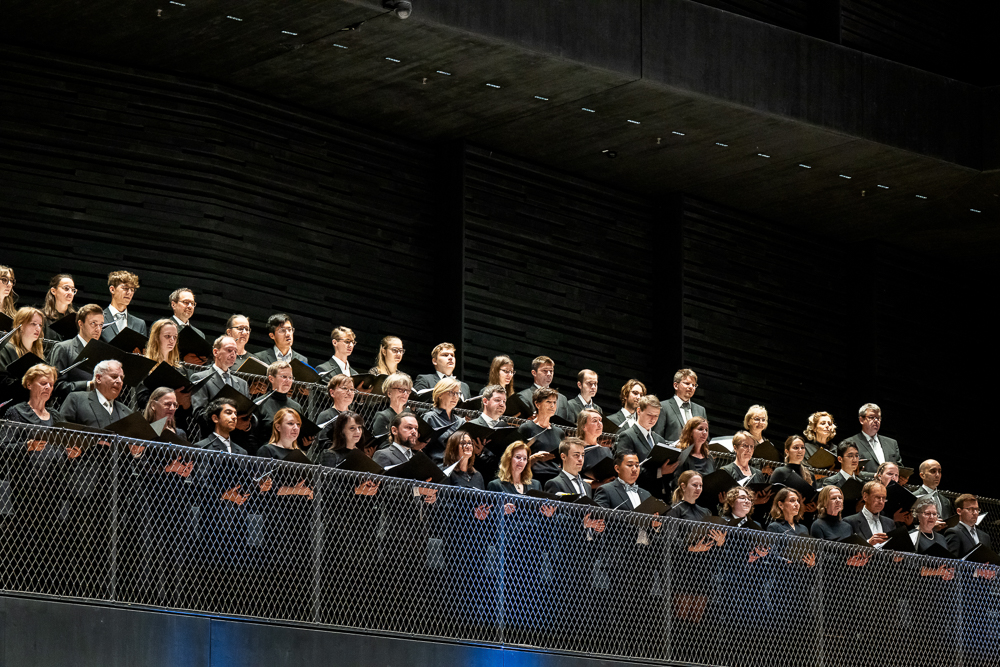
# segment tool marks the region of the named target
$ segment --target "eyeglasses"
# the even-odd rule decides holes
[[[135,292],[137,288],[129,286],[124,285],[120,285],[115,289],[119,289],[122,291],[126,293],[133,293]]]
[[[251,329],[250,328],[249,326],[237,326],[239,327],[234,327],[230,330],[240,333],[249,333]]]
[[[347,345],[352,347],[356,345],[357,344],[356,340],[341,340],[337,342],[341,342]]]
[[[281,327],[275,329],[275,333],[293,334],[295,331],[295,327]]]
[[[0,277],[0,284],[13,286],[16,285],[16,280],[15,280],[11,278],[4,277]]]
[[[981,510],[980,509],[979,507],[968,507],[964,508],[961,508],[964,510],[972,513],[979,514]]]
[[[460,397],[462,392],[455,390],[446,392],[446,393],[451,396]]]
[[[389,351],[393,354],[397,354],[401,355],[405,353],[405,348],[401,348],[392,347],[394,348],[389,348]]]
[[[751,422],[758,423],[766,423],[768,418],[764,417],[755,417],[750,419]]]
[[[517,372],[511,369],[505,369],[501,368],[499,372],[504,374],[515,375]]]
[[[186,306],[190,306],[193,307],[197,305],[195,301],[191,300],[180,300],[179,303]]]
[[[75,288],[70,287],[66,286],[63,286],[59,288],[59,289],[69,294],[73,294],[73,295],[77,294],[78,290]]]

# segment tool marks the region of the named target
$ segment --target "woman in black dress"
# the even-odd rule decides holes
[[[678,459],[678,465],[674,473],[675,480],[679,480],[680,476],[687,470],[692,470],[704,477],[715,471],[715,464],[714,457],[707,445],[709,438],[709,425],[707,419],[700,417],[694,417],[685,424],[677,445],[683,451]]]
[[[0,369],[5,368],[25,354],[31,352],[44,361],[45,360],[42,334],[45,321],[42,311],[32,307],[24,307],[17,310],[13,317],[12,329],[16,330],[0,351]]]
[[[770,512],[772,520],[766,531],[783,534],[787,533],[805,537],[809,536],[807,529],[801,522],[804,509],[798,492],[788,487],[780,489],[776,496]]]
[[[830,485],[823,488],[817,501],[817,510],[818,514],[810,529],[811,536],[816,538],[837,541],[850,537],[852,530],[851,526],[842,520],[842,515],[844,503],[844,495],[838,486]]]
[[[76,309],[72,303],[77,292],[73,277],[69,274],[58,274],[50,279],[49,287],[42,310],[46,319],[45,328],[45,337],[54,340],[62,341],[63,337],[51,329],[50,325],[66,316],[76,313]]]
[[[514,389],[513,378],[515,374],[514,365],[510,357],[506,355],[498,355],[492,359],[486,386],[497,384],[504,387],[506,394],[508,398],[514,394]]]
[[[422,414],[421,418],[434,430],[434,434],[423,450],[436,464],[440,465],[443,461],[447,440],[458,428],[465,421],[453,412],[461,399],[461,384],[456,378],[445,378],[438,381],[434,388],[432,393],[434,408]]]
[[[727,492],[720,517],[730,526],[761,530],[761,527],[751,516],[754,505],[754,491],[740,486],[735,486]]]
[[[697,500],[701,493],[703,484],[702,476],[697,471],[689,470],[681,474],[676,487],[673,493],[672,500],[673,505],[666,516],[695,521],[702,521],[711,514],[709,510],[696,504]]]
[[[153,423],[165,418],[165,429],[173,432],[182,439],[187,440],[186,432],[176,425],[175,416],[179,406],[176,391],[167,387],[159,387],[151,393],[143,413],[144,417],[148,422]]]
[[[474,469],[475,454],[473,441],[470,435],[464,431],[453,433],[447,441],[444,457],[443,466],[446,469],[453,465],[457,464],[449,476],[449,482],[455,486],[485,490],[485,485],[482,474]]]
[[[922,496],[916,501],[911,509],[912,514],[918,522],[918,528],[915,535],[913,535],[915,551],[919,554],[924,554],[935,544],[950,552],[948,543],[944,535],[934,529],[939,519],[938,511],[932,496]]]
[[[345,410],[331,426],[332,430],[329,447],[323,450],[320,455],[319,463],[324,466],[334,468],[339,467],[346,457],[348,452],[357,448],[364,434],[364,426],[362,417],[353,411]],[[338,378],[348,378],[351,376],[339,375]]]
[[[47,426],[51,426],[63,420],[57,411],[46,407],[58,377],[58,372],[56,368],[43,364],[37,364],[29,369],[22,378],[22,386],[30,391],[28,401],[16,404],[7,409],[4,419],[14,422]]]
[[[554,462],[559,445],[565,437],[565,432],[560,428],[551,424],[550,419],[555,415],[558,403],[558,391],[544,386],[533,393],[533,402],[536,412],[533,420],[525,422],[518,427],[518,432],[526,442],[535,441],[530,445],[534,452],[529,461],[532,476],[542,485],[559,474],[562,469]]]
[[[803,481],[811,487],[815,487],[815,481],[811,473],[803,464],[806,451],[804,439],[800,436],[794,435],[786,439],[784,446],[784,465],[780,466],[771,474],[770,481],[771,485],[778,484],[789,487],[801,486]],[[803,516],[809,515],[806,519],[812,519],[811,515],[817,510],[814,501],[803,505]],[[800,496],[800,501],[804,501]]]
[[[312,537],[312,502],[314,498],[312,475],[300,465],[287,464],[273,468],[270,475],[272,481],[271,492],[262,494],[258,503],[262,519],[262,536],[258,558],[254,559],[262,566],[265,578],[261,578],[261,603],[266,616],[299,620],[306,618],[312,605],[311,587],[313,542]],[[297,411],[286,407],[278,410],[274,415],[270,440],[257,450],[256,456],[283,461],[299,450],[298,439],[301,428],[301,418]]]
[[[835,454],[833,443],[837,427],[830,412],[814,412],[809,418],[803,433],[806,439],[806,456],[807,460],[821,448]]]
[[[396,372],[388,376],[382,385],[382,392],[387,398],[389,403],[388,407],[378,412],[373,419],[371,431],[373,435],[378,436],[388,432],[391,421],[400,413],[409,410],[406,406],[411,393],[413,384],[410,376],[406,373]],[[385,444],[388,446],[388,439]]]

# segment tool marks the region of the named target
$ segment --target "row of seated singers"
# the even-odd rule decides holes
[[[884,482],[893,483],[891,462],[879,470],[879,478],[864,485],[862,495],[863,507],[856,513],[841,519],[846,498],[835,481],[824,485],[816,504],[818,516],[808,531],[803,521],[806,508],[799,491],[784,485],[774,497],[766,530],[829,539],[841,539],[855,533],[873,545],[883,543],[897,522],[881,514],[887,496]],[[7,412],[9,420],[50,425],[62,420],[103,427],[123,416],[127,409],[108,395],[120,390],[124,376],[119,363],[111,359],[98,364],[93,381],[95,392],[75,392],[65,403],[60,414],[45,407],[56,381],[55,368],[39,364],[28,370],[22,379],[30,398]],[[653,494],[637,483],[642,475],[639,455],[622,447],[614,457],[615,478],[599,485],[595,495],[592,481],[581,477],[588,445],[599,431],[587,428],[588,416],[584,412],[580,418],[582,438],[565,438],[556,446],[561,464],[543,488],[548,492],[577,494],[592,497],[603,507],[618,509],[628,505],[633,509]],[[954,502],[960,519],[957,525],[940,533],[942,500],[932,489],[913,504],[912,512],[919,522],[913,534],[915,551],[924,552],[936,543],[960,557],[979,544],[991,545],[989,536],[975,525],[980,511],[975,497],[965,493]],[[489,481],[489,490],[522,494],[542,487],[533,474],[533,461],[542,460],[524,441],[517,441],[506,448],[499,462],[496,479]],[[369,453],[375,462],[385,467],[404,462],[425,445],[419,441],[417,416],[403,412],[391,419],[388,448]],[[450,481],[459,486],[484,489],[484,477],[475,467],[475,442],[466,432],[454,432],[448,437],[442,463],[451,468]],[[206,408],[215,430],[194,446],[236,453],[247,453],[230,439],[237,426],[237,403],[228,399],[216,399]],[[678,475],[668,516],[692,520],[702,520],[712,512],[696,503],[702,490],[703,474],[691,468]],[[323,450],[319,463],[337,467],[347,450],[359,447],[365,430],[359,415],[346,411],[335,419],[329,446]],[[258,450],[258,456],[283,459],[296,448],[301,421],[298,411],[285,407],[276,411],[269,442]],[[752,490],[738,485],[727,492],[722,516],[735,525],[760,527],[750,516],[756,500]],[[169,388],[154,391],[156,408],[147,410],[146,418],[152,420],[176,408]],[[748,437],[737,437],[735,468],[745,473],[748,462]],[[840,446],[841,462],[848,473],[856,469],[856,447],[847,441]],[[548,415],[555,407],[553,389],[535,392],[540,415]],[[785,448],[791,462],[804,456],[804,443],[794,436]],[[940,479],[940,465],[932,461],[921,467],[926,481],[935,485]],[[696,432],[705,421],[692,419],[684,430]],[[705,438],[697,435],[695,441],[704,444]],[[556,456],[546,451],[547,461]]]
[[[51,279],[43,308],[14,310],[14,272],[8,267],[0,267],[0,306],[23,326],[0,352],[0,365],[5,365],[30,349],[44,359],[38,339],[37,324],[54,338],[60,337],[48,328],[54,321],[76,314],[80,333],[59,350],[59,360],[51,360],[58,367],[75,359],[78,352],[92,336],[108,340],[127,328],[146,335],[146,322],[127,311],[139,285],[139,277],[128,271],[112,271],[107,278],[111,303],[105,309],[92,305],[84,307],[95,317],[80,317],[72,303],[77,291],[72,275],[60,273]],[[266,323],[273,346],[252,354],[246,348],[250,332],[250,320],[242,315],[232,315],[226,325],[226,334],[236,342],[236,366],[253,355],[266,363],[296,359],[308,364],[308,359],[293,350],[295,328],[290,316],[275,313]],[[708,418],[704,407],[692,401],[698,385],[697,375],[690,369],[680,369],[673,378],[674,396],[665,403],[650,431],[668,441],[679,440],[684,425],[694,417]],[[875,404],[865,404],[858,413],[863,431],[852,436],[861,453],[864,469],[871,473],[884,461],[901,462],[897,441],[878,434],[882,413]],[[187,327],[203,338],[204,334],[190,323],[196,308],[195,293],[184,286],[167,297],[173,315],[153,325],[147,350],[154,345],[157,335],[170,336]],[[586,368],[577,374],[579,395],[571,399],[558,394],[555,415],[573,424],[580,411],[586,408],[604,412],[593,400],[598,386],[598,374]],[[349,362],[357,340],[349,327],[336,327],[330,335],[334,353],[329,360],[317,366],[317,370],[354,375],[359,373]],[[440,379],[453,377],[457,353],[454,346],[443,342],[430,352],[434,373],[417,376],[412,389],[419,391],[432,388]],[[645,385],[632,379],[621,390],[622,409],[609,416],[609,421],[627,431],[638,423],[638,401],[646,394]],[[830,413],[818,412],[810,416],[805,431],[807,455],[811,456],[818,448],[829,448],[837,428]],[[395,373],[405,351],[398,336],[387,336],[382,340],[376,362],[369,372],[385,375]],[[524,403],[531,406],[534,390],[550,386],[554,377],[554,361],[542,355],[531,363],[532,386],[517,393]],[[500,384],[510,396],[514,394],[514,367],[510,358],[501,354],[492,361],[488,385]],[[743,425],[758,444],[766,440],[767,414],[762,406],[751,406]],[[185,424],[189,399],[180,391],[178,423]],[[159,362],[179,363],[179,355],[170,355],[162,344]],[[469,386],[459,379],[461,400],[470,398]],[[148,393],[140,397],[139,408],[144,407]],[[175,331],[163,330],[163,323],[169,323]],[[57,395],[66,393],[66,387],[57,387]],[[86,378],[77,378],[73,390]]]

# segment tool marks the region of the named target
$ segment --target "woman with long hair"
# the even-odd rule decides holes
[[[675,481],[686,471],[691,470],[705,476],[715,471],[715,461],[712,452],[708,449],[709,431],[709,425],[707,419],[700,417],[693,417],[684,425],[677,447],[683,450],[678,460],[678,466],[674,473]]]
[[[830,413],[821,411],[811,414],[803,433],[806,439],[806,458],[811,457],[821,448],[833,453],[832,443],[836,433],[837,427]]]
[[[699,473],[693,470],[688,470],[679,476],[677,485],[672,494],[672,506],[666,515],[672,517],[695,521],[701,521],[711,514],[709,510],[696,504],[697,499],[701,496],[703,485],[703,478]]]
[[[31,307],[22,307],[14,314],[12,327],[15,331],[11,337],[0,351],[0,368],[5,368],[25,354],[30,352],[44,361],[44,354],[42,333],[44,328],[44,316],[41,310]]]
[[[73,277],[69,274],[60,273],[50,279],[49,288],[46,294],[42,310],[48,324],[76,312],[73,302],[77,291]]]
[[[482,474],[474,468],[475,455],[473,439],[469,434],[463,431],[459,431],[452,434],[448,439],[445,450],[443,464],[444,469],[456,464],[448,479],[452,485],[465,488],[486,489]]]
[[[177,426],[175,416],[179,406],[175,391],[167,387],[159,387],[152,392],[143,411],[143,415],[148,422],[153,423],[166,418],[165,429],[169,430],[186,440],[186,432]]]
[[[513,379],[515,372],[512,359],[506,355],[498,355],[493,358],[489,371],[487,386],[494,385],[498,385],[503,386],[508,397],[512,396],[515,392],[514,388]]]
[[[329,447],[322,450],[319,463],[328,467],[338,467],[346,457],[348,452],[358,448],[364,435],[364,424],[360,415],[350,410],[346,410],[340,414],[332,425],[332,429]]]
[[[15,276],[13,270],[9,267],[0,265],[0,313],[13,318],[16,312],[15,304],[17,299],[17,295],[14,289],[16,282]]]
[[[258,449],[256,455],[265,458],[273,458],[283,460],[289,455],[291,451],[299,449],[297,440],[302,426],[302,421],[298,412],[291,408],[280,408],[275,414],[272,423],[272,429],[269,442]]]
[[[405,352],[401,339],[395,336],[390,335],[383,338],[380,343],[379,351],[376,357],[376,363],[368,372],[373,375],[391,375],[398,372],[398,366],[402,359]]]
[[[830,485],[823,488],[819,495],[817,503],[817,517],[810,529],[811,536],[816,538],[837,541],[850,537],[853,531],[852,527],[841,519],[844,506],[844,497],[840,487]]]
[[[801,522],[804,512],[804,507],[797,491],[787,487],[781,489],[776,495],[770,513],[772,521],[767,528],[768,532],[783,533],[789,533],[808,538],[809,532]]]

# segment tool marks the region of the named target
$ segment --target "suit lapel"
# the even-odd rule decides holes
[[[88,397],[88,401],[93,415],[98,426],[102,427],[111,422],[106,421],[109,415],[104,407],[102,406],[98,397],[98,393],[95,388]]]

